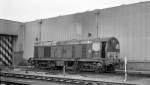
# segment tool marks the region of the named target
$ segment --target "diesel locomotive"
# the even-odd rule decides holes
[[[99,72],[114,71],[122,65],[121,59],[119,55],[120,55],[120,50],[119,41],[114,37],[111,37],[107,38],[100,38],[84,40],[71,40],[63,41],[53,42],[49,45],[35,45],[34,50],[34,56],[30,61],[34,67],[39,68],[48,68],[59,69],[65,67],[66,70],[75,71],[92,71]]]

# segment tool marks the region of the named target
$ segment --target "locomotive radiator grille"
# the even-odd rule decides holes
[[[82,46],[82,58],[86,58],[86,53],[87,45],[85,44],[83,45]]]
[[[12,46],[13,42],[12,36],[6,35],[0,35],[0,63],[4,64],[4,65],[8,66],[12,65],[12,61],[13,51],[13,44]]]

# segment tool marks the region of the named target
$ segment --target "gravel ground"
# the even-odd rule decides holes
[[[54,73],[46,74],[43,72],[35,72],[37,73],[33,72],[29,72],[28,74],[42,75],[49,76],[55,76],[69,78],[85,79],[90,79],[94,80],[107,81],[122,82],[124,82],[124,76],[123,74],[107,73],[96,73],[84,72],[76,73],[66,74],[64,77],[64,74],[60,74],[60,72],[56,73],[58,72]],[[130,83],[134,83],[140,85],[150,85],[150,77],[139,76],[135,75],[128,75],[127,80],[126,82]],[[32,80],[32,82],[31,81],[31,80],[26,80],[26,81],[33,83],[31,84],[34,85],[73,85],[71,84],[57,83],[53,82],[43,81],[36,81],[38,80],[34,81]],[[21,69],[16,69],[14,70],[8,70],[8,72],[21,73],[26,73],[24,72],[19,70]]]
[[[2,77],[0,78],[4,80],[10,81],[23,82],[28,83],[30,85],[77,85],[75,84],[70,84],[57,82],[53,82],[45,81],[36,80],[22,79],[14,78],[10,78],[6,77],[8,78]]]

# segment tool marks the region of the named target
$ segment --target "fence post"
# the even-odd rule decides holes
[[[63,74],[67,73],[65,71],[65,69],[66,69],[64,64],[63,69]]]
[[[125,71],[124,69],[125,73],[124,82],[128,81],[127,80],[127,59],[126,55],[124,59],[125,61],[125,67],[124,65],[125,69],[124,67]]]

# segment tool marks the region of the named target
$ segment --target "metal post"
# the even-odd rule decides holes
[[[67,73],[65,71],[65,64],[63,67],[63,74]]]
[[[14,70],[16,66],[15,66],[15,63],[14,62],[15,62],[15,56],[12,57],[12,66]],[[12,39],[13,42],[13,45],[16,42]],[[14,52],[12,52],[13,54],[12,55],[14,55]],[[12,37],[13,38],[13,37]],[[13,50],[14,51],[14,50]]]
[[[12,65],[11,65],[13,68],[14,70],[16,66],[15,63],[15,58],[14,54],[15,56],[14,50],[14,48],[12,52],[13,53],[12,56],[13,54],[12,59]],[[13,46],[13,48],[16,46],[16,41],[17,41],[15,36],[11,36],[12,40],[12,43],[11,43]]]
[[[99,18],[98,20],[100,13],[98,12],[95,13],[96,17],[96,27],[97,31],[96,29],[97,33],[97,38],[100,38],[98,37],[99,35]]]
[[[39,44],[41,44],[41,40],[42,32],[41,33],[42,29],[42,20],[43,19],[39,20],[40,29],[39,30]]]
[[[127,80],[127,57],[125,55],[125,75],[124,82],[128,81]]]

